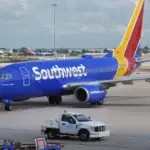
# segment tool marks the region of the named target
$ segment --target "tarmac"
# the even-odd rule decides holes
[[[92,150],[130,150],[145,150],[150,149],[150,84],[142,81],[138,81],[131,85],[125,85],[119,84],[108,91],[108,95],[103,106],[98,106],[94,107],[86,104],[83,104],[75,100],[73,96],[67,96],[63,97],[63,101],[62,105],[52,106],[49,105],[46,97],[32,99],[22,102],[14,103],[12,112],[5,112],[3,104],[0,107],[0,140],[8,139],[11,140],[16,140],[26,142],[34,142],[34,139],[38,137],[42,137],[40,134],[40,128],[43,122],[48,119],[57,118],[64,110],[81,112],[90,117],[94,120],[99,120],[109,125],[111,135],[106,139],[101,141],[97,141],[81,142],[77,139],[67,140],[62,139],[60,140],[53,140],[50,142],[59,142],[65,144],[64,150],[77,150],[81,149]]]

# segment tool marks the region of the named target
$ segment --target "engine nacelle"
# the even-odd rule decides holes
[[[107,93],[106,89],[102,86],[92,85],[85,85],[78,87],[75,91],[74,95],[77,100],[81,102],[91,103],[94,102],[103,101],[105,98]]]

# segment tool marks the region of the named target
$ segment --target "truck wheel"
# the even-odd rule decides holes
[[[79,139],[82,141],[88,141],[90,137],[89,132],[86,130],[81,130],[79,134]]]
[[[48,130],[47,135],[48,139],[52,139],[56,138],[57,133],[56,135],[55,131],[51,131],[53,130],[49,131]]]

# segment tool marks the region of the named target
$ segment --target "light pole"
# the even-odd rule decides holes
[[[55,49],[55,8],[57,5],[58,4],[53,4],[50,6],[54,7],[54,51]]]

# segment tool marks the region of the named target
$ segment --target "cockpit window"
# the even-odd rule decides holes
[[[8,80],[12,78],[12,75],[10,74],[0,74],[0,79]]]

